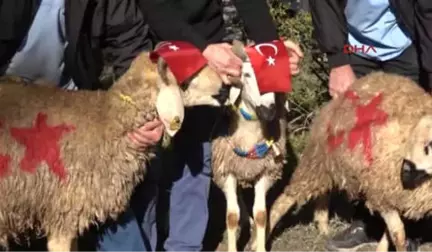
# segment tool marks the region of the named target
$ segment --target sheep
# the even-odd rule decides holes
[[[109,218],[115,219],[126,207],[134,187],[144,178],[146,169],[144,164],[155,155],[154,149],[150,148],[143,152],[136,149],[131,143],[126,133],[159,116],[165,126],[166,135],[174,136],[183,122],[183,106],[207,105],[218,106],[223,105],[215,98],[223,84],[218,74],[206,66],[185,83],[186,89],[181,90],[172,72],[163,59],[159,58],[158,63],[153,63],[148,52],[144,52],[135,58],[126,73],[117,80],[109,90],[89,91],[85,90],[69,91],[45,85],[34,85],[19,78],[3,77],[0,84],[0,246],[7,249],[11,238],[19,243],[21,236],[30,231],[37,235],[47,236],[48,240],[47,246],[49,251],[65,251],[76,250],[75,238],[92,224],[102,223]]]
[[[430,172],[432,168],[431,148],[432,134],[432,100],[429,94],[411,80],[405,77],[381,72],[375,72],[357,80],[345,94],[332,100],[321,109],[311,125],[309,139],[300,159],[298,166],[293,173],[290,182],[272,206],[269,216],[269,232],[271,232],[282,217],[296,204],[300,207],[310,200],[316,200],[315,211],[315,220],[321,233],[328,234],[328,193],[334,189],[346,191],[350,199],[364,198],[369,210],[378,212],[386,223],[387,229],[376,250],[383,251],[388,250],[388,234],[398,251],[406,250],[404,226],[400,216],[415,220],[430,214],[432,198],[430,191],[432,180],[421,181],[420,185],[408,188],[401,180],[402,168],[417,165]],[[255,240],[251,248],[257,246]]]
[[[284,93],[266,93],[261,95],[257,87],[257,83],[251,66],[246,63],[250,61],[241,43],[233,43],[233,50],[243,61],[242,89],[236,94],[233,90],[230,94],[230,99],[234,109],[228,112],[229,125],[223,125],[225,127],[220,135],[212,140],[212,161],[213,181],[223,192],[227,201],[226,222],[228,242],[228,251],[237,251],[236,236],[240,219],[240,210],[239,203],[244,208],[244,203],[241,197],[237,198],[237,186],[239,185],[244,188],[254,186],[255,194],[253,209],[253,214],[258,242],[258,251],[265,251],[265,229],[267,220],[266,201],[266,194],[275,181],[281,177],[284,164],[286,136],[285,102],[286,98]],[[258,150],[257,157],[245,156],[244,151],[251,150],[260,144],[263,150]]]

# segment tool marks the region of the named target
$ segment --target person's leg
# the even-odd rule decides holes
[[[162,150],[160,150],[156,157],[153,159],[148,167],[146,178],[136,189],[136,191],[132,198],[132,207],[142,231],[142,236],[147,247],[152,251],[156,251],[157,241],[158,243],[157,222],[157,214],[156,210],[159,194],[159,184],[161,180],[162,171],[161,160]]]
[[[149,249],[146,245],[142,237],[140,228],[138,222],[134,213],[132,209],[128,208],[126,212],[121,215],[116,222],[111,222],[106,224],[100,234],[98,234],[98,239],[96,249],[98,251],[149,251]]]
[[[116,222],[108,222],[103,228],[102,233],[98,235],[97,251],[155,251],[157,241],[156,218],[156,205],[158,193],[158,186],[160,170],[159,160],[155,159],[148,166],[145,180],[137,187],[131,201],[131,205],[126,212],[122,214]]]
[[[200,251],[203,245],[202,244],[207,227],[208,219],[208,199],[211,181],[211,149],[209,140],[215,120],[216,115],[214,110],[210,108],[195,108],[187,111],[185,122],[182,129],[178,134],[174,144],[175,163],[172,171],[173,175],[173,179],[170,197],[169,224],[169,231],[167,239],[164,244],[165,251]]]

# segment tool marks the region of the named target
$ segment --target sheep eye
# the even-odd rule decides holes
[[[244,77],[249,78],[250,76],[250,74],[248,73],[244,73]]]
[[[430,145],[428,145],[424,147],[424,151],[425,155],[429,155],[429,151]]]

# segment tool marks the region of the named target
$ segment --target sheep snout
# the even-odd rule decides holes
[[[401,170],[401,178],[402,184],[405,189],[413,189],[417,187],[430,178],[431,174],[430,176],[426,171],[422,169],[418,169],[415,163],[409,160],[404,159],[406,160],[403,161],[403,166]]]
[[[264,121],[272,121],[275,119],[276,113],[276,108],[275,104],[272,104],[267,107],[268,106],[261,105],[256,108],[256,113],[259,118]]]

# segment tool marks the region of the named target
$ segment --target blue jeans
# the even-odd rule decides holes
[[[118,218],[116,222],[107,223],[98,237],[97,248],[98,251],[156,251],[157,239],[156,212],[156,206],[157,202],[159,181],[161,170],[160,164],[158,159],[154,159],[148,167],[148,172],[144,181],[136,189],[131,201],[131,206]]]
[[[164,245],[165,251],[200,251],[207,227],[208,221],[208,200],[211,182],[211,146],[209,139],[218,114],[219,110],[213,108],[201,107],[187,109],[185,116],[184,125],[174,140],[173,146],[174,162],[174,166],[171,172],[173,176],[170,197],[169,222],[169,233]]]

